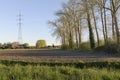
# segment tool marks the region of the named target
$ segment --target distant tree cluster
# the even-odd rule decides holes
[[[46,46],[46,41],[44,40],[38,40],[36,43],[36,48],[38,49],[47,47]]]
[[[65,3],[62,5],[62,9],[56,12],[57,19],[53,21],[49,21],[49,25],[50,23],[52,25],[53,35],[56,35],[60,40],[63,47],[72,49],[75,48],[80,48],[83,43],[83,37],[86,35],[90,36],[89,37],[90,49],[95,49],[93,48],[98,47],[102,45],[100,43],[102,39],[105,46],[106,45],[110,43],[110,42],[114,42],[116,44],[120,44],[120,20],[119,22],[120,18],[120,0],[69,0],[68,3]],[[87,39],[87,36],[86,37]]]
[[[3,43],[5,44],[0,43],[0,49],[18,49],[22,48],[26,49],[29,48],[29,44],[28,43],[20,44],[17,42],[9,43],[11,42],[7,43]]]

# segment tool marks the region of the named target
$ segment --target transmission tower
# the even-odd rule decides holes
[[[22,44],[22,28],[21,23],[22,25],[22,19],[21,18],[22,16],[20,12],[18,16],[19,17],[18,20],[19,20],[18,25],[19,23],[18,35],[18,40],[19,44]]]

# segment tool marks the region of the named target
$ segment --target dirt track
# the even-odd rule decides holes
[[[77,51],[71,51],[55,50],[39,50],[33,49],[35,50],[1,50],[0,53],[0,59],[3,60],[20,60],[35,61],[63,61],[67,62],[66,61],[70,62],[70,61],[74,62],[79,61],[120,61],[120,56],[115,56],[115,54],[113,58],[113,55],[111,55],[103,53],[89,53]]]

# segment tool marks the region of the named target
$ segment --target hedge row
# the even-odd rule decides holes
[[[72,63],[68,62],[33,62],[19,61],[13,61],[5,60],[1,60],[0,63],[1,64],[8,66],[12,66],[18,64],[24,66],[30,65],[37,66],[35,65],[46,66],[52,67],[59,66],[73,66],[77,68],[104,68],[111,69],[109,68],[116,69],[120,69],[120,62],[70,62]]]

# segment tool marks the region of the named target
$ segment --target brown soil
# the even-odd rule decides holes
[[[18,60],[33,61],[55,61],[70,62],[78,62],[83,61],[87,62],[94,61],[120,61],[120,56],[118,55],[112,55],[104,53],[100,52],[102,53],[90,53],[78,51],[71,51],[55,50],[47,50],[49,49],[44,50],[30,49],[24,50],[26,49],[21,50],[17,49],[18,50],[0,50],[0,60]]]

